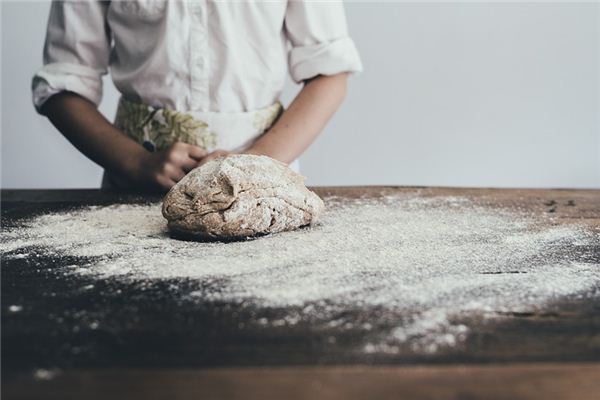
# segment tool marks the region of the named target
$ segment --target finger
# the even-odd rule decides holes
[[[209,162],[220,156],[219,154],[213,152],[200,160],[199,165],[200,166],[204,165]]]
[[[202,159],[202,163],[204,164],[209,161],[213,160],[220,157],[225,157],[231,154],[229,151],[221,150],[216,150],[206,156],[206,157]]]
[[[206,157],[205,157],[198,162],[198,165],[199,167],[204,165],[212,159],[208,156]]]
[[[171,189],[176,183],[175,181],[165,176],[159,176],[157,179],[157,183],[159,187],[165,191],[167,191]]]
[[[173,180],[177,182],[182,179],[185,173],[179,166],[172,163],[165,163],[162,167],[160,173],[155,177],[156,181],[164,181],[163,177],[169,179]]]
[[[178,182],[186,175],[185,171],[181,168],[172,164],[168,164],[165,169],[165,175],[176,182]]]
[[[204,149],[198,146],[190,145],[188,145],[187,151],[190,158],[197,160],[195,161],[200,161],[203,157],[207,156],[208,152]]]
[[[183,171],[187,173],[199,166],[199,162],[198,161],[190,157],[186,157],[182,162],[180,166]]]

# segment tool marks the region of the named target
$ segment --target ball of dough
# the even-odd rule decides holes
[[[296,229],[303,226],[316,223],[324,208],[324,203],[317,195],[306,188],[303,176],[291,170],[284,164],[266,156],[246,155],[242,154],[219,158],[193,170],[172,188],[164,199],[162,211],[172,232],[200,239],[236,239]]]

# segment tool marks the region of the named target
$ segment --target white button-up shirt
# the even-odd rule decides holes
[[[34,76],[32,86],[34,104],[38,110],[49,97],[61,91],[73,91],[98,105],[102,96],[102,77],[109,69],[115,86],[129,100],[142,102],[155,107],[187,111],[241,112],[263,108],[276,102],[281,94],[287,69],[296,83],[320,75],[360,71],[362,67],[356,48],[348,33],[342,1],[242,1],[192,0],[84,1],[52,2],[44,51],[44,67]]]

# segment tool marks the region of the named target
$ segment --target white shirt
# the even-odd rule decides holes
[[[44,51],[44,66],[34,77],[32,85],[34,106],[38,109],[52,95],[65,90],[75,92],[98,105],[102,96],[102,77],[109,69],[115,86],[127,99],[145,103],[154,107],[188,111],[245,112],[268,106],[279,100],[287,69],[295,81],[299,82],[315,76],[360,71],[362,67],[356,48],[348,33],[342,1],[242,1],[192,0],[84,1],[52,2]]]

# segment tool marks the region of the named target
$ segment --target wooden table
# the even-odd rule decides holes
[[[34,269],[26,259],[6,259],[2,264],[2,394],[5,399],[52,398],[123,399],[186,398],[223,399],[231,398],[342,399],[484,398],[488,399],[545,398],[600,398],[600,298],[589,300],[567,299],[540,312],[508,314],[499,322],[475,327],[461,351],[443,351],[433,354],[406,354],[379,356],[347,351],[359,333],[348,332],[334,347],[326,340],[330,333],[309,329],[281,329],[269,336],[259,335],[251,329],[238,330],[239,323],[252,316],[232,306],[217,309],[203,305],[181,305],[167,289],[169,282],[157,282],[144,290],[127,283],[95,283],[95,289],[83,293],[77,290],[92,279],[83,277],[64,279],[54,271],[74,260],[39,260]],[[348,197],[374,197],[402,192],[418,192],[422,196],[462,196],[489,207],[519,207],[539,216],[552,214],[552,224],[578,222],[600,236],[600,190],[518,190],[370,187],[316,188],[318,194]],[[2,225],[8,226],[25,217],[88,205],[148,202],[159,198],[132,193],[80,190],[37,191],[5,190],[2,194]],[[109,316],[113,322],[111,330],[82,331],[73,329],[74,317],[80,312]],[[600,264],[600,246],[585,249],[588,258]],[[9,304],[26,304],[24,311],[16,314],[6,312]]]

